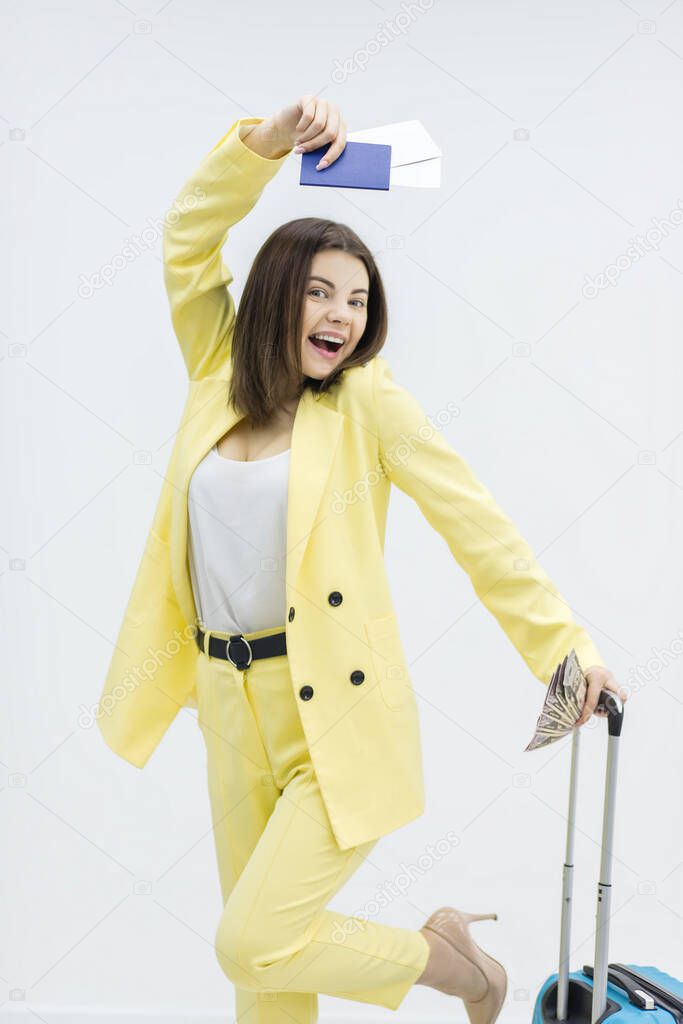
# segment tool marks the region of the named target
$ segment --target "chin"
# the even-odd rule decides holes
[[[303,368],[303,373],[305,377],[309,379],[313,379],[321,381],[327,374],[320,370],[316,367],[312,367],[304,365]]]
[[[338,359],[330,362],[330,366],[321,366],[317,363],[313,364],[312,361],[305,361],[303,364],[303,372],[307,377],[322,381],[326,377],[342,363],[343,359]]]

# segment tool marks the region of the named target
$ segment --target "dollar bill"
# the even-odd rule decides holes
[[[543,707],[537,721],[534,736],[525,748],[526,752],[554,742],[571,732],[575,726],[584,706],[587,689],[587,683],[577,655],[573,647],[556,668],[547,687]]]

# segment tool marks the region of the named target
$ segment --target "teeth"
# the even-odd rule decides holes
[[[324,334],[315,334],[311,336],[322,340],[326,340],[335,344],[339,346],[343,343],[341,339],[337,338]]]

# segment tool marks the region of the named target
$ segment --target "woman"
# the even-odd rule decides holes
[[[566,604],[489,492],[433,426],[410,393],[396,383],[380,352],[388,330],[385,296],[372,254],[349,227],[313,217],[287,222],[273,232],[256,255],[236,314],[221,253],[229,229],[246,215],[293,148],[299,153],[328,144],[326,163],[333,163],[345,149],[346,127],[335,105],[307,95],[272,117],[240,119],[207,155],[178,196],[164,236],[165,277],[173,324],[189,375],[189,397],[108,675],[97,721],[112,749],[141,768],[182,706],[195,703],[207,751],[208,782],[224,908],[215,938],[218,962],[236,987],[237,1020],[312,1022],[317,1018],[317,992],[396,1009],[414,983],[461,997],[472,1024],[493,1024],[506,995],[504,967],[481,950],[468,933],[469,922],[494,916],[441,907],[414,931],[327,911],[325,906],[382,836],[419,815],[425,809],[417,710],[383,562],[384,530],[391,483],[412,496],[471,579],[476,592],[536,675],[546,685],[558,661],[574,646],[590,681],[581,724],[593,713],[601,687],[618,690],[589,636],[570,618]]]

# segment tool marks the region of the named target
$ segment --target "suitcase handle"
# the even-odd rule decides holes
[[[679,1024],[683,1023],[683,997],[677,995],[669,989],[637,971],[632,966],[619,963],[610,963],[609,967],[610,971],[616,970],[627,976],[649,992],[654,999],[656,1004],[669,1012]]]
[[[620,736],[623,719],[623,703],[616,693],[602,688],[595,708],[600,708],[608,711],[608,736]]]
[[[608,712],[608,740],[603,812],[602,844],[600,870],[597,892],[595,945],[591,1024],[596,1024],[607,1007],[607,983],[609,924],[611,896],[611,880],[612,844],[619,740],[621,733],[624,712],[623,703],[617,694],[611,690],[601,689],[596,706]],[[572,734],[572,744],[565,860],[563,867],[561,924],[556,1017],[558,1021],[567,1021],[567,1016],[573,875],[573,855],[580,738],[581,727],[575,727]]]
[[[650,1010],[655,1009],[655,1001],[652,994],[648,991],[638,987],[636,983],[626,974],[616,969],[610,967],[608,970],[608,982],[621,989],[628,995],[629,1002],[642,1010]],[[594,974],[592,966],[588,965],[584,965],[582,972],[590,978],[593,978]]]

